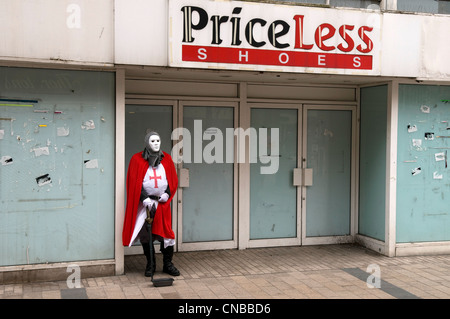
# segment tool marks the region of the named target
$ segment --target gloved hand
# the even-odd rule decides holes
[[[154,200],[151,199],[147,197],[147,198],[143,200],[143,204],[145,208],[146,207],[151,208],[154,203]]]
[[[159,201],[160,202],[167,202],[168,198],[169,200],[169,195],[166,193],[164,193],[160,196]]]

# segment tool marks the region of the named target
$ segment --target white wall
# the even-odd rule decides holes
[[[173,57],[172,46],[169,42],[173,35],[173,21],[169,21],[169,4],[172,0],[49,0],[0,0],[0,60],[51,61],[91,64],[119,64],[169,66],[169,57]],[[369,74],[377,76],[391,76],[436,79],[450,79],[450,64],[447,59],[450,48],[450,17],[421,14],[381,13],[370,12],[380,25],[380,44],[381,50],[377,58],[377,71]],[[301,7],[295,6],[308,14],[312,14],[316,8]],[[211,7],[222,5],[224,1],[208,1]],[[334,73],[351,74],[340,70],[326,70],[327,74]],[[270,12],[274,4],[259,4],[268,8],[262,12]],[[332,21],[334,9],[326,9]],[[239,2],[239,6],[249,6],[253,3]],[[298,70],[305,73],[313,70]],[[320,9],[322,19],[324,9]]]
[[[118,64],[127,64],[148,65],[167,66],[167,39],[168,35],[167,31],[168,25],[167,4],[168,0],[115,0],[115,62]]]
[[[0,57],[4,59],[46,60],[57,61],[66,60],[87,63],[113,63],[113,0],[106,0],[0,0],[0,49]]]
[[[383,13],[381,68],[381,75],[386,76],[402,76],[422,78],[443,79],[450,77],[450,64],[448,58],[450,50],[450,16],[438,16],[411,14]]]

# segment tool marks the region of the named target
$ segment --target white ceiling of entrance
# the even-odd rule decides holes
[[[127,78],[145,78],[160,79],[191,80],[230,82],[254,82],[277,83],[288,83],[292,84],[297,83],[321,84],[361,85],[376,83],[392,79],[373,76],[337,75],[309,74],[248,71],[212,70],[174,68],[149,67],[144,66],[124,66]]]

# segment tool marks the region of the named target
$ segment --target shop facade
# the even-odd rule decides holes
[[[155,1],[49,1],[31,8],[26,0],[4,5],[8,30],[16,29],[20,36],[6,36],[1,45],[0,121],[1,167],[0,279],[4,282],[42,279],[49,275],[67,279],[67,266],[79,264],[85,276],[124,273],[124,254],[143,253],[140,246],[122,247],[121,238],[124,214],[126,169],[131,155],[142,150],[145,130],[151,128],[161,133],[163,149],[175,159],[180,185],[171,206],[177,251],[189,251],[347,243],[355,242],[387,256],[448,253],[450,249],[449,219],[445,204],[449,191],[447,160],[450,83],[450,65],[446,60],[450,22],[444,5],[429,13],[396,12],[402,1],[360,1],[361,7],[336,7],[333,3],[301,5],[246,1],[163,0]],[[43,17],[54,16],[53,25]],[[20,12],[19,18],[11,19],[13,12]]]

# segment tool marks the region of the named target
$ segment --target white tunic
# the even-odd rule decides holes
[[[168,183],[165,170],[162,164],[160,164],[156,167],[149,167],[142,182],[142,186],[148,195],[160,196],[167,190]],[[146,208],[140,200],[138,207],[138,213],[134,230],[130,243],[130,247],[136,239],[144,224],[147,217]],[[164,239],[164,247],[174,245],[175,241],[172,239]],[[158,205],[157,200],[149,199],[155,206],[156,209]]]

